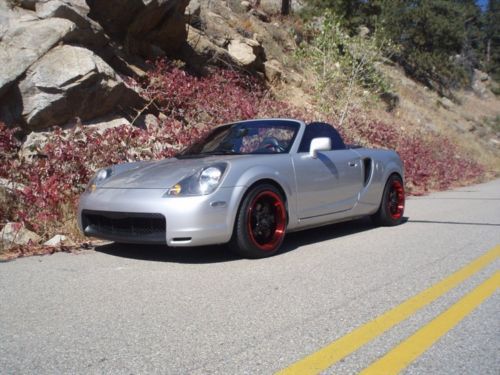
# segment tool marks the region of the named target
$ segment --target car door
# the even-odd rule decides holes
[[[350,210],[356,203],[363,184],[362,164],[360,156],[355,151],[348,149],[341,150],[320,151],[315,159],[307,153],[296,153],[292,158],[294,165],[296,180],[298,219],[305,219],[337,213]]]

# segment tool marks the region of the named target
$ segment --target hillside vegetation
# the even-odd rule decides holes
[[[485,180],[500,174],[500,100],[496,97],[499,61],[498,1],[490,1],[488,12],[482,12],[473,1],[423,1],[411,2],[319,0],[291,2],[291,15],[281,15],[281,1],[244,2],[215,0],[208,2],[172,0],[139,3],[126,1],[120,3],[124,10],[120,17],[110,17],[115,1],[93,0],[53,0],[49,1],[12,1],[0,7],[0,19],[5,19],[0,30],[0,56],[6,63],[0,77],[0,228],[6,240],[0,242],[5,251],[15,255],[70,249],[83,240],[77,231],[75,213],[78,197],[97,168],[121,162],[170,157],[215,125],[236,120],[259,117],[291,117],[307,121],[322,120],[335,124],[348,143],[395,149],[405,162],[406,190],[415,195]],[[57,234],[66,236],[53,247],[38,245]],[[44,33],[54,38],[50,44],[34,45]]]

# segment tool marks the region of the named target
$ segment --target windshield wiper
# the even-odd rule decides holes
[[[188,154],[182,154],[180,153],[174,156],[179,159],[188,158],[200,158],[207,157],[215,155],[238,155],[241,153],[229,150],[213,150],[215,151],[210,151],[198,153]]]
[[[200,155],[236,155],[241,153],[235,151],[229,150],[212,150],[214,151],[209,151],[200,153]]]

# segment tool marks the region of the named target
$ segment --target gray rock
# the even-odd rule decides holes
[[[9,86],[19,78],[29,67],[66,36],[75,29],[75,24],[68,20],[56,18],[50,18],[52,19],[23,21],[19,19],[15,22],[11,22],[7,31],[0,42],[0,85],[0,97],[6,92]]]
[[[50,0],[18,0],[19,5],[23,8],[31,10],[35,11],[34,10],[36,9],[36,5],[39,4],[49,1]]]
[[[477,69],[474,69],[474,78],[483,82],[488,81],[490,80],[490,76],[487,73]]]
[[[235,39],[231,40],[228,46],[228,53],[235,63],[242,67],[246,68],[257,67],[262,64],[263,49],[261,45],[257,41],[244,38],[239,39]]]
[[[440,97],[437,102],[439,106],[440,106],[447,110],[451,110],[454,106],[454,103],[449,99],[445,97]]]
[[[206,34],[188,25],[188,31],[187,42],[181,51],[183,59],[195,67],[201,68],[208,63],[230,62],[231,60],[227,50],[216,45],[206,36]]]
[[[98,132],[102,134],[108,129],[114,128],[125,125],[126,126],[132,126],[129,120],[123,117],[115,115],[110,115],[112,116],[107,116],[83,123],[83,126],[97,129],[97,133]]]
[[[49,138],[50,134],[49,132],[32,132],[28,134],[19,151],[19,157],[25,159],[30,159],[37,155],[41,154],[43,149],[47,143]]]
[[[201,20],[200,16],[201,12],[201,7],[200,0],[190,0],[190,1],[185,10],[185,19],[186,23],[192,26],[199,28]]]
[[[153,46],[156,47],[168,54],[172,54],[178,52],[186,40],[187,36],[184,13],[189,0],[155,0],[147,3],[146,7],[135,17],[127,32],[125,43],[125,47],[130,54],[138,54],[144,57],[155,57]]]
[[[0,178],[0,190],[13,191],[11,192],[18,190],[23,190],[26,186],[20,183],[15,182],[8,179],[2,178]]]
[[[358,35],[363,38],[368,36],[370,33],[370,29],[367,27],[363,25],[362,25],[358,27]]]
[[[98,22],[110,35],[123,39],[125,36],[129,26],[140,11],[145,8],[144,0],[86,0],[87,3],[90,9],[89,16],[90,17]]]
[[[89,16],[100,23],[107,32],[114,37],[124,41],[126,50],[132,54],[138,54],[144,57],[154,57],[163,52],[170,53],[178,51],[186,40],[187,34],[185,26],[185,10],[190,0],[86,0],[90,8]]]
[[[252,7],[251,3],[248,1],[244,1],[246,0],[240,2],[242,3],[240,3],[241,7],[246,11],[249,11]]]
[[[492,137],[489,141],[490,144],[496,147],[500,147],[500,140],[493,138]]]
[[[264,70],[265,76],[268,81],[273,83],[278,82],[280,81],[283,75],[283,67],[280,62],[274,59],[267,61],[264,64]]]
[[[45,241],[43,245],[52,247],[67,246],[75,246],[75,243],[65,235],[55,235],[55,236],[50,239],[51,240]]]
[[[160,119],[152,114],[147,114],[142,116],[141,117],[141,121],[144,125],[145,128],[150,129],[156,129],[160,127],[161,123]],[[138,125],[141,126],[142,124]]]
[[[74,0],[49,0],[51,1],[36,3],[36,12],[37,16],[44,19],[56,17],[71,20],[76,26],[75,30],[67,35],[64,39],[66,42],[79,44],[92,49],[100,48],[104,46],[109,42],[109,38],[105,34],[101,26],[87,16],[89,10],[86,5]]]
[[[19,245],[37,244],[41,242],[41,237],[25,228],[21,223],[11,223],[6,224],[0,232],[0,241],[4,248],[10,248]]]
[[[207,4],[205,3],[202,4],[200,18],[201,18],[202,28],[206,35],[210,35],[211,40],[220,47],[225,48],[231,39],[236,39],[240,36],[234,25],[232,26],[228,23],[230,22],[232,13],[231,9],[227,7],[227,4],[220,2],[211,2]]]
[[[491,92],[488,87],[489,79],[489,78],[488,74],[476,69],[474,69],[474,72],[472,82],[472,89],[476,95],[482,98],[488,98],[491,96]]]
[[[26,72],[26,77],[18,84],[22,99],[22,117],[29,128],[34,130],[47,128],[54,125],[63,125],[77,117],[85,121],[108,113],[131,107],[139,108],[143,106],[144,102],[134,90],[128,88],[110,66],[92,52],[84,48],[65,45],[53,49],[37,62]]]
[[[259,9],[251,9],[249,12],[249,14],[257,18],[263,22],[270,22],[270,18],[268,14],[265,12]]]

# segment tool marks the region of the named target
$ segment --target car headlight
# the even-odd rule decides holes
[[[204,168],[185,178],[170,188],[164,196],[184,196],[207,195],[212,193],[219,185],[226,168],[226,164],[218,164]]]
[[[95,190],[97,186],[99,186],[102,182],[110,177],[113,173],[113,172],[112,168],[103,168],[96,172],[95,174],[89,182],[86,190],[91,192]]]

